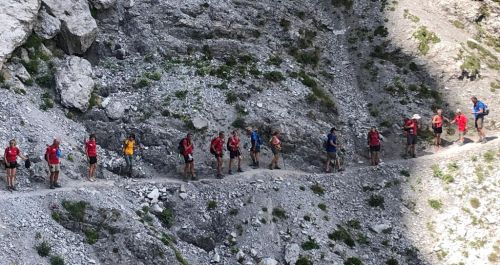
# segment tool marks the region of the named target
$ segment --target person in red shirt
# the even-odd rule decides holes
[[[243,172],[241,168],[241,158],[240,143],[240,139],[237,131],[235,129],[232,133],[232,136],[228,138],[228,148],[230,153],[229,166],[228,174],[231,175],[232,173],[232,163],[234,159],[238,159],[238,167],[237,172]]]
[[[4,156],[4,161],[6,168],[7,190],[12,191],[16,191],[15,183],[17,163],[17,157],[21,157],[24,161],[28,159],[26,156],[22,155],[20,150],[17,148],[15,139],[13,139],[9,141],[9,146],[5,149]]]
[[[45,155],[45,157],[49,167],[50,175],[49,179],[50,183],[49,187],[52,189],[61,187],[61,186],[58,182],[59,175],[60,171],[60,162],[59,157],[60,159],[61,152],[59,148],[60,144],[60,140],[56,139],[54,139],[53,144],[47,147]]]
[[[445,121],[449,122],[449,119],[448,119],[442,115],[442,109],[437,109],[437,113],[432,119],[432,126],[435,138],[434,143],[437,151],[439,149],[441,145],[441,136],[443,129],[443,121]]]
[[[214,155],[216,159],[217,169],[217,178],[222,178],[223,176],[221,172],[222,172],[223,159],[222,161],[223,154],[224,132],[220,131],[218,136],[211,141],[210,152]]]
[[[409,155],[414,158],[416,157],[415,148],[417,141],[418,124],[418,120],[421,118],[419,114],[414,114],[411,119],[407,120],[405,123],[404,127],[406,131],[407,135],[407,152],[405,156]]]
[[[193,153],[194,147],[192,141],[192,134],[188,133],[186,137],[182,140],[183,152],[182,154],[184,158],[185,163],[184,174],[184,180],[187,181],[187,176],[189,172],[191,175],[192,180],[197,180],[196,176],[194,172],[194,162]]]
[[[454,118],[451,122],[451,124],[457,123],[457,127],[459,136],[459,140],[457,141],[459,145],[463,145],[464,141],[464,137],[467,131],[467,124],[468,120],[466,116],[462,113],[460,109],[457,109],[456,114]]]
[[[374,125],[368,133],[367,140],[368,147],[370,151],[370,155],[371,163],[372,166],[377,166],[379,163],[379,154],[381,146],[380,135],[376,128],[375,129]]]
[[[92,182],[93,182],[97,179],[95,179],[95,174],[97,162],[97,152],[96,137],[94,133],[89,136],[89,140],[85,142],[85,151],[89,165],[88,171],[88,175],[87,179]]]

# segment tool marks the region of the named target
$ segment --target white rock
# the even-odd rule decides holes
[[[239,250],[237,254],[236,253],[236,258],[238,261],[243,260],[245,259],[245,255],[242,250]]]
[[[210,262],[213,263],[219,263],[220,261],[220,255],[216,252],[212,258]]]
[[[39,37],[46,39],[51,39],[53,38],[60,32],[61,24],[60,20],[51,15],[46,12],[45,8],[42,8],[38,15],[37,22],[34,28],[34,30]]]
[[[98,30],[96,22],[92,16],[91,17],[89,6],[86,0],[74,0],[70,1],[52,0],[43,0],[43,2],[47,7],[48,11],[61,21],[61,33],[64,40],[61,44],[64,50],[69,54],[83,54],[91,45],[97,36]]]
[[[258,265],[277,265],[278,263],[277,261],[271,258],[265,258],[259,262]]]
[[[380,233],[387,229],[391,228],[390,224],[384,223],[380,223],[382,224],[376,224],[372,226],[371,225],[372,230],[376,232],[376,233]]]
[[[91,64],[85,59],[75,56],[67,56],[57,69],[55,75],[56,87],[61,97],[61,104],[67,107],[78,109],[82,111],[86,111],[89,105],[89,100],[94,87],[94,82],[92,78],[92,71]]]
[[[122,118],[125,112],[125,107],[121,102],[117,101],[112,101],[111,103],[107,104],[106,103],[105,111],[107,115],[110,119],[114,119],[114,120]]]
[[[192,119],[193,127],[198,130],[201,130],[207,128],[209,125],[209,121],[207,119],[199,117],[196,117]]]
[[[180,193],[185,193],[186,191],[186,187],[183,183],[180,187]]]
[[[151,211],[155,213],[159,213],[163,212],[164,209],[156,203],[151,207]]]
[[[147,198],[151,199],[152,201],[156,200],[157,201],[159,197],[160,193],[159,195],[159,190],[156,188],[154,188],[147,196]]]
[[[285,262],[290,265],[294,265],[298,259],[300,254],[300,248],[298,244],[290,244],[285,247]]]
[[[25,0],[21,1],[17,0],[2,0],[0,4],[0,61],[0,69],[2,69],[3,64],[17,47],[21,46],[31,33],[34,24],[36,20],[37,14],[41,4],[41,0]]]
[[[187,193],[180,193],[179,196],[181,199],[186,200],[188,196]]]

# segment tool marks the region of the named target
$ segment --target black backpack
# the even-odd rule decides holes
[[[30,159],[27,159],[25,162],[25,168],[29,169],[31,167],[31,163]]]
[[[230,138],[228,138],[226,147],[228,151],[232,151],[232,148],[230,144],[231,140],[231,136]]]
[[[183,154],[185,150],[184,147],[183,143],[185,139],[184,137],[183,139],[181,139],[178,145],[177,149],[179,154]]]
[[[212,139],[212,140],[210,144],[210,153],[214,155],[216,154],[216,152],[212,147],[217,138],[216,138]]]

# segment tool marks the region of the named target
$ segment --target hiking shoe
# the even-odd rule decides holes
[[[244,171],[240,168],[238,168],[237,172],[241,172],[240,173]]]
[[[11,186],[10,189],[13,191],[17,191],[17,188],[15,186]]]
[[[53,187],[54,186],[56,188],[61,188],[61,185],[58,183],[54,183]]]
[[[49,187],[51,189],[55,189],[54,185],[51,184]]]
[[[232,175],[233,174],[231,170],[229,170],[228,173],[228,175]]]
[[[7,191],[12,191],[12,190],[11,186],[7,186]]]
[[[191,179],[195,181],[199,179],[198,178],[196,175],[192,175],[192,178]]]
[[[223,175],[221,174],[217,174],[217,176],[215,176],[219,179],[222,179],[223,177]]]
[[[273,168],[271,164],[267,167],[271,170],[273,170]]]
[[[277,170],[281,169],[279,166],[275,166],[274,170],[275,169],[279,169]]]
[[[412,158],[416,158],[416,155],[414,154],[413,153]]]

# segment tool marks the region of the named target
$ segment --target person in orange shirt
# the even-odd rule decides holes
[[[468,120],[466,116],[462,113],[460,109],[457,109],[456,114],[454,118],[451,122],[451,124],[457,124],[458,133],[459,137],[458,141],[457,141],[459,145],[463,145],[464,143],[464,137],[467,131],[467,124]]]
[[[123,152],[126,163],[128,177],[132,177],[133,169],[133,159],[134,151],[137,149],[136,145],[135,134],[131,133],[128,137],[124,142],[123,147]]]
[[[229,165],[228,174],[231,175],[232,173],[232,163],[234,159],[238,159],[238,167],[237,172],[243,172],[241,168],[241,158],[240,143],[240,139],[236,130],[234,130],[231,135],[228,139],[228,144],[227,144],[230,154]]]
[[[85,151],[89,165],[88,171],[88,175],[87,179],[92,182],[93,182],[97,179],[95,179],[95,174],[97,162],[97,152],[96,137],[94,133],[89,136],[89,140],[85,142]]]
[[[10,191],[15,191],[17,190],[15,186],[16,173],[17,163],[17,157],[21,157],[24,161],[28,159],[28,157],[24,156],[16,145],[16,141],[17,140],[13,139],[9,141],[9,146],[5,149],[4,156],[4,161],[6,168],[7,189]]]
[[[442,115],[442,109],[437,109],[437,114],[433,116],[432,121],[432,126],[435,138],[434,143],[436,150],[440,150],[439,149],[441,145],[441,135],[443,131],[443,121],[445,121],[449,122],[449,119],[448,119]]]
[[[192,140],[192,134],[188,133],[186,137],[182,140],[183,152],[182,154],[184,158],[185,163],[184,174],[184,181],[188,181],[188,176],[187,178],[188,173],[192,175],[191,176],[192,180],[197,180],[194,170],[194,160],[193,156],[194,146]]]
[[[270,141],[271,148],[273,155],[273,156],[270,166],[269,164],[269,169],[273,170],[274,169],[281,169],[278,165],[280,154],[282,148],[281,145],[281,141],[279,137],[280,136],[279,132],[274,132]]]

